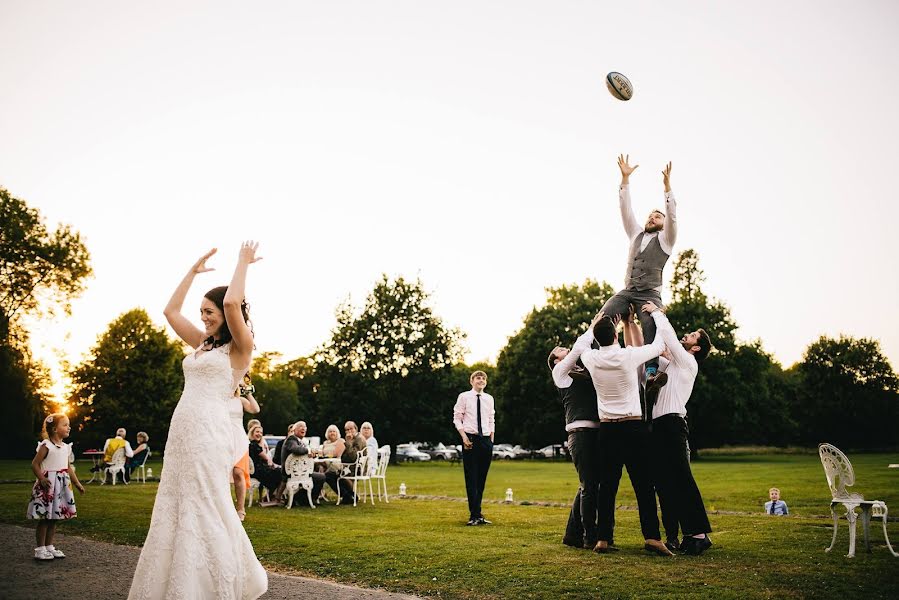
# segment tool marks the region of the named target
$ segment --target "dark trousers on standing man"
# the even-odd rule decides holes
[[[671,536],[670,525],[676,520],[685,536],[711,532],[711,528],[700,492],[692,474],[689,461],[689,451],[687,443],[688,429],[685,419],[673,412],[654,419],[651,436],[652,441],[653,471],[655,486],[658,493],[667,535]]]
[[[466,433],[467,436],[472,443],[472,449],[462,449],[462,456],[466,489],[470,515],[470,519],[482,518],[481,505],[487,476],[492,458],[493,443],[489,436]]]
[[[645,424],[641,419],[615,422],[602,422],[599,429],[600,465],[599,507],[599,540],[611,542],[613,538],[614,524],[615,501],[622,472],[622,467],[626,467],[637,499],[641,528],[644,539],[660,540],[659,522],[656,507],[655,495],[649,461],[649,434]]]
[[[599,428],[578,428],[568,433],[568,448],[579,477],[580,486],[572,506],[565,535],[568,540],[577,540],[586,547],[595,545],[598,539],[598,517],[597,506],[599,483]]]

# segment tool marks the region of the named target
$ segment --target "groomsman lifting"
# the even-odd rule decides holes
[[[625,279],[625,288],[608,300],[602,308],[604,314],[613,319],[626,318],[632,304],[639,306],[649,301],[662,308],[661,291],[663,284],[663,268],[672,253],[677,234],[676,202],[670,186],[671,162],[662,170],[666,211],[652,210],[644,226],[640,226],[634,215],[629,190],[629,176],[639,165],[629,166],[629,156],[620,155],[617,160],[622,175],[619,190],[619,201],[622,220],[630,244]],[[665,376],[656,377],[658,360],[654,357],[645,365],[650,389],[664,384]],[[656,328],[653,319],[640,319],[644,339],[648,345],[655,340]]]
[[[668,359],[663,356],[660,360],[662,370],[667,373],[667,384],[657,392],[658,397],[652,409],[652,421],[651,440],[654,481],[661,505],[663,522],[678,522],[684,535],[683,543],[678,544],[675,531],[673,540],[670,536],[666,545],[669,549],[679,549],[687,554],[699,555],[713,544],[707,535],[711,530],[701,494],[691,472],[687,442],[688,428],[685,418],[687,413],[686,408],[701,364],[710,352],[711,344],[708,334],[702,328],[684,335],[679,341],[667,318],[653,302],[646,302],[643,307],[644,313],[651,313],[658,327],[658,334],[666,346]],[[657,393],[647,391],[647,396]],[[647,406],[654,404],[647,400]]]
[[[598,541],[598,526],[597,497],[599,485],[599,418],[595,388],[586,370],[577,364],[582,352],[589,349],[593,341],[593,326],[602,316],[601,310],[594,319],[587,332],[578,338],[570,351],[563,347],[555,347],[548,356],[548,363],[564,409],[568,439],[568,448],[578,475],[580,485],[572,505],[563,543],[573,547],[593,549]]]

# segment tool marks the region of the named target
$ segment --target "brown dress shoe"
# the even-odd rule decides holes
[[[609,543],[604,540],[599,540],[594,547],[593,551],[600,554],[607,553],[610,551]]]
[[[659,540],[650,539],[646,539],[644,545],[644,549],[649,552],[657,554],[661,556],[673,556],[673,553]]]

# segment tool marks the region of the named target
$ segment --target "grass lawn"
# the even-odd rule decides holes
[[[694,472],[709,509],[759,513],[769,486],[780,486],[794,515],[790,517],[712,514],[714,547],[702,557],[661,558],[643,554],[636,510],[618,510],[615,538],[622,552],[602,556],[560,545],[568,509],[560,507],[487,504],[484,511],[494,526],[465,528],[466,504],[447,500],[402,499],[354,508],[327,505],[316,509],[251,508],[245,525],[258,555],[269,569],[443,598],[614,598],[645,597],[678,598],[899,598],[899,560],[887,552],[879,524],[872,527],[873,553],[867,554],[859,542],[855,559],[847,559],[848,529],[842,520],[836,549],[830,555],[823,552],[832,535],[828,511],[829,495],[817,455],[779,455],[713,456],[694,463]],[[156,483],[92,487],[78,499],[79,518],[60,526],[63,532],[140,546],[148,529]],[[498,501],[511,486],[517,501],[569,502],[576,489],[573,466],[564,462],[494,462],[485,496]],[[387,475],[392,493],[405,481],[409,494],[464,497],[461,466],[437,463],[390,466]],[[898,454],[851,455],[860,492],[899,508],[899,469],[886,469],[887,463],[899,463]],[[30,484],[0,484],[0,521],[22,525]],[[28,461],[0,461],[0,479],[31,478]],[[618,504],[635,505],[630,485],[623,481]],[[887,526],[899,550],[899,522]]]

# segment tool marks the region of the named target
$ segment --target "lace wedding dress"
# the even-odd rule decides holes
[[[185,387],[172,418],[165,450],[163,468],[152,514],[151,525],[138,562],[128,599],[255,599],[267,590],[267,575],[256,557],[249,539],[233,506],[230,490],[230,480],[233,463],[232,442],[227,404],[244,372],[232,369],[227,345],[208,351],[198,350],[183,360]]]

